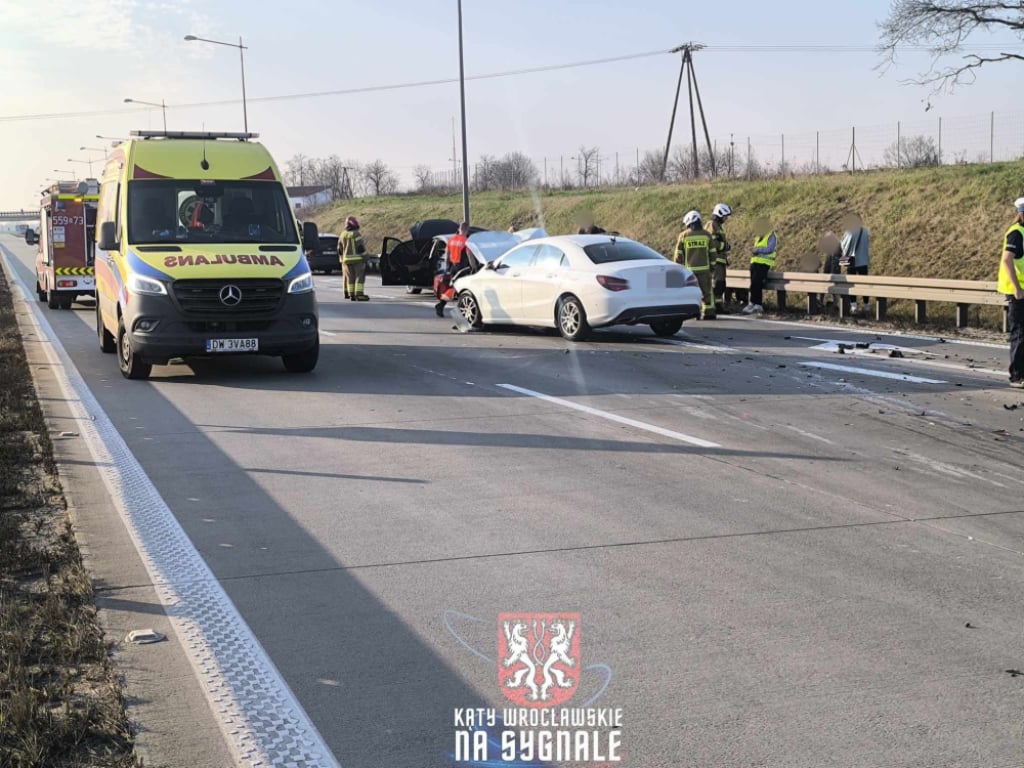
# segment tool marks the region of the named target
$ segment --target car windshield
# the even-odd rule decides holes
[[[587,245],[582,249],[594,264],[601,264],[628,261],[664,259],[661,254],[642,244],[631,240],[611,240]]]
[[[299,239],[284,190],[278,182],[258,181],[139,180],[128,182],[128,241],[133,244],[160,243],[260,243],[299,244]]]
[[[338,246],[339,238],[335,236],[321,236],[319,239],[319,243],[320,249],[325,251],[334,250],[338,250]]]

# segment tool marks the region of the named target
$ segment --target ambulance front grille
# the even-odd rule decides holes
[[[182,310],[187,315],[220,317],[266,315],[274,313],[280,305],[284,295],[284,281],[277,279],[252,279],[209,279],[177,280],[172,283],[174,296]],[[225,290],[232,285],[238,292]],[[231,301],[240,293],[237,303]],[[222,301],[222,294],[227,298],[228,302]]]

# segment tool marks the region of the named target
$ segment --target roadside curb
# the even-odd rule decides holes
[[[0,245],[0,258],[11,285],[16,311],[37,392],[50,430],[57,437],[55,452],[76,528],[83,533],[82,550],[97,589],[97,601],[109,639],[118,645],[118,669],[126,676],[128,703],[134,719],[140,713],[145,722],[139,733],[139,751],[153,764],[221,767],[228,765],[266,766],[291,763],[332,768],[338,763],[268,657],[198,553],[86,385],[15,270],[12,253]],[[166,634],[170,642],[138,647],[122,643],[127,628],[151,627]],[[136,684],[151,696],[136,696]]]

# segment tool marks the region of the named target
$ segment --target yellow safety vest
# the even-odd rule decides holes
[[[772,268],[775,264],[777,251],[766,254],[760,254],[754,255],[751,259],[751,263],[765,264]],[[778,246],[778,236],[773,232],[769,232],[755,242],[754,248],[763,248],[767,247],[772,236],[775,235],[776,239],[776,250]]]
[[[700,272],[710,270],[710,260],[711,238],[709,233],[702,229],[686,230],[680,234],[676,249],[676,262],[681,263],[694,272]]]
[[[353,230],[347,230],[341,234],[339,241],[339,250],[342,263],[354,263],[364,261],[365,248],[360,232]]]
[[[1009,275],[1000,259],[1000,264],[997,289],[1000,293],[1014,295],[1015,291]],[[1024,288],[1024,254],[1023,254],[1014,259],[1014,265],[1019,284]],[[1005,253],[1008,242],[1009,235],[1015,231],[1020,232],[1024,239],[1024,226],[1017,224],[1013,224],[1009,229],[1004,237],[1003,250],[1001,254]]]

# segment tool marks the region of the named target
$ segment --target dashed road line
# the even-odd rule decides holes
[[[703,448],[720,448],[720,445],[703,439],[636,420],[568,400],[510,384],[498,384],[497,386],[503,389],[525,395],[611,421],[629,426]]]
[[[838,372],[854,374],[921,384],[946,384],[946,381],[914,376],[871,369],[820,362],[805,361],[800,363],[801,366]]]

